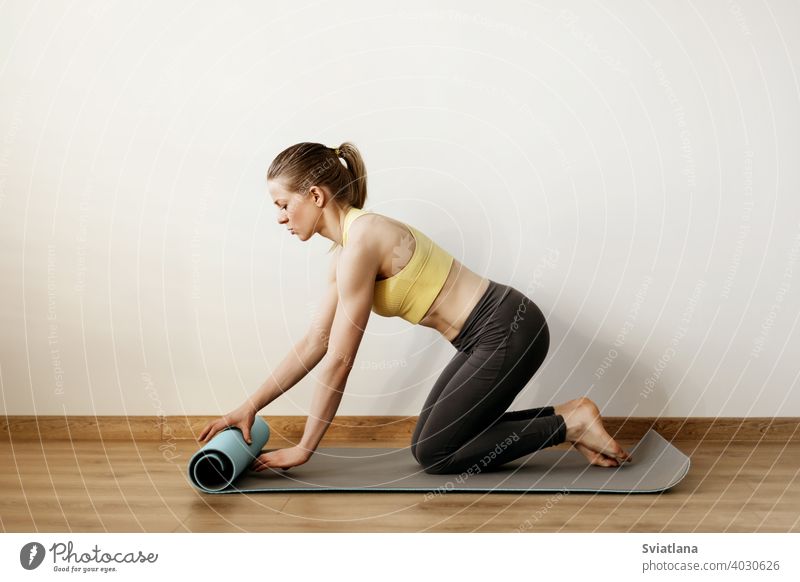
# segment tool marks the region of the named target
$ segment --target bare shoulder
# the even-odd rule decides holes
[[[366,214],[351,223],[348,232],[348,239],[346,247],[340,247],[336,250],[336,254],[333,258],[332,268],[338,271],[340,278],[343,270],[350,272],[357,270],[360,275],[370,275],[374,278],[380,268],[383,255],[382,233],[385,231],[386,219],[380,215]]]
[[[358,270],[360,274],[376,274],[380,266],[380,255],[376,244],[370,244],[368,233],[363,233],[358,236],[349,237],[347,247],[337,247],[331,254],[331,260],[328,266],[328,274],[327,281],[331,286],[336,287],[337,279],[341,279],[342,273],[346,276]]]
[[[350,247],[350,241],[358,241],[358,245],[368,245],[383,254],[389,251],[397,245],[398,240],[408,235],[408,231],[404,223],[390,217],[370,211],[351,223],[348,233],[348,247]]]

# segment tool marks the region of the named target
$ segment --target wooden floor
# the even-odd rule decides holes
[[[665,493],[649,495],[537,494],[448,494],[429,496],[407,493],[328,493],[205,495],[192,488],[184,477],[188,460],[199,446],[192,440],[174,440],[168,448],[159,441],[14,441],[0,443],[0,526],[4,532],[297,532],[425,532],[516,532],[800,532],[799,442],[742,441],[733,444],[722,441],[674,441],[675,445],[692,458],[691,471],[677,487]],[[371,442],[369,446],[404,446],[404,442]],[[360,446],[353,441],[336,446]]]

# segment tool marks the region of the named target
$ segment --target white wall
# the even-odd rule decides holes
[[[4,2],[0,18],[0,360],[4,414],[217,414],[235,407],[258,386],[310,323],[311,309],[320,296],[329,243],[320,237],[303,244],[278,227],[263,178],[268,164],[281,149],[298,141],[355,142],[363,151],[369,172],[369,208],[414,223],[473,270],[528,293],[549,317],[552,339],[550,355],[514,407],[550,404],[587,394],[609,415],[787,416],[800,414],[797,365],[800,270],[800,82],[800,9],[795,2],[509,2],[501,13],[485,2],[366,2],[265,3]],[[454,349],[434,331],[372,314],[340,414],[415,414]],[[263,414],[304,414],[314,387],[313,374],[266,410]]]

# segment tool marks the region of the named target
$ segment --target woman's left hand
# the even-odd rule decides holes
[[[285,470],[295,466],[301,465],[308,461],[311,456],[311,452],[301,447],[296,446],[291,448],[281,449],[262,454],[255,458],[250,468],[255,471],[262,471],[267,468],[280,468]]]

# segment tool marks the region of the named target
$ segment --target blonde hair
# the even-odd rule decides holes
[[[267,180],[281,179],[288,190],[306,196],[311,186],[325,186],[331,191],[334,202],[343,207],[351,206],[360,209],[364,206],[367,196],[367,177],[364,161],[357,147],[348,141],[335,148],[330,148],[320,143],[308,142],[301,142],[287,148],[275,157],[269,167],[267,174]],[[334,242],[328,253],[340,245]],[[344,160],[345,166],[341,163],[340,158]]]

